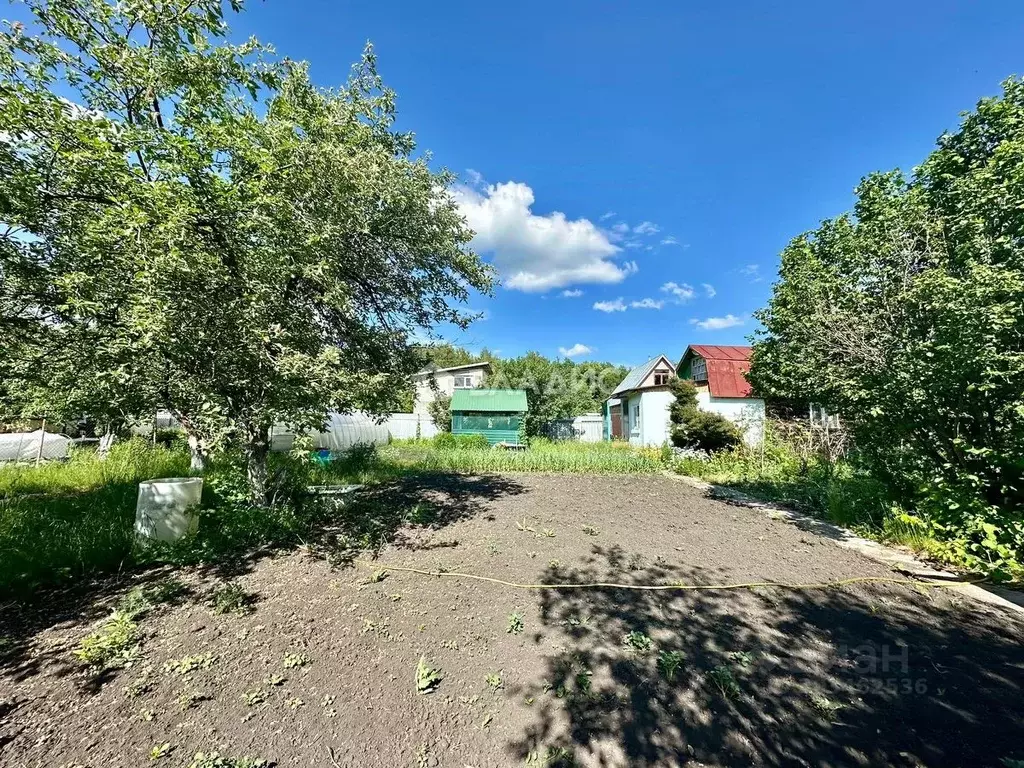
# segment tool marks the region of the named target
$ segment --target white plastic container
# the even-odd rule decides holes
[[[201,500],[203,479],[198,477],[164,478],[139,483],[135,528],[137,537],[141,539],[161,541],[175,541],[196,531],[198,524],[198,510]]]

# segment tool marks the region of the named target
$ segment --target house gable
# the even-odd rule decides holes
[[[669,378],[674,375],[674,368],[668,358],[662,354],[633,369],[612,392],[610,397],[614,398],[624,393],[636,390],[667,386]]]

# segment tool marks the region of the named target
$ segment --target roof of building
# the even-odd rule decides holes
[[[752,346],[731,345],[729,346],[707,345],[691,345],[687,348],[707,360],[718,360],[749,361],[752,351]]]
[[[678,368],[682,368],[683,364],[691,353],[704,359],[707,367],[709,393],[714,397],[733,398],[749,398],[753,396],[753,390],[746,376],[751,366],[750,358],[753,347],[743,346],[689,345],[681,360]]]
[[[475,368],[490,368],[492,364],[488,361],[481,361],[473,363],[443,368],[429,367],[429,366],[417,372],[416,376],[422,375],[456,371],[464,369]]]
[[[661,360],[665,360],[668,365],[669,369],[674,371],[673,366],[666,356],[660,355],[631,370],[610,395],[610,397],[614,397],[622,393],[639,388],[642,383],[647,377],[656,367]]]
[[[508,412],[524,412],[528,410],[527,399],[525,390],[513,389],[456,389],[453,394],[451,400],[451,411]]]

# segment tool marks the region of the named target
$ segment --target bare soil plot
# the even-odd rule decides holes
[[[141,657],[127,669],[87,676],[70,651],[131,584],[103,584],[0,609],[0,634],[8,637],[0,682],[0,764],[15,766],[188,766],[198,751],[261,757],[283,766],[545,766],[576,764],[587,766],[998,766],[1003,758],[1024,759],[1024,621],[946,590],[923,592],[906,586],[872,585],[834,589],[655,592],[606,587],[582,590],[516,590],[499,584],[409,573],[395,567],[468,572],[524,583],[592,582],[712,584],[757,581],[815,583],[861,576],[895,575],[872,561],[761,513],[704,498],[697,490],[661,477],[511,475],[479,478],[454,476],[409,480],[375,491],[304,551],[272,553],[184,576],[190,593],[142,619]],[[226,577],[236,580],[253,602],[248,613],[213,614],[207,598]],[[440,670],[429,694],[416,691],[416,667]],[[353,545],[385,543],[379,558],[354,557]],[[164,744],[166,753],[151,762],[151,750]]]

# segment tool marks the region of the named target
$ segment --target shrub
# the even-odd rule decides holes
[[[669,385],[676,401],[670,406],[671,438],[673,445],[682,448],[692,448],[712,452],[716,452],[731,449],[741,444],[742,436],[739,430],[733,423],[716,413],[701,410],[698,405],[696,388],[689,380],[674,378]]]
[[[456,446],[461,448],[474,449],[488,449],[490,445],[486,437],[481,434],[461,434],[454,436],[456,440]]]
[[[451,432],[452,425],[451,404],[451,397],[446,395],[438,394],[434,400],[428,406],[428,412],[435,426],[444,433]]]
[[[445,431],[434,436],[433,443],[438,448],[450,449],[456,447],[457,442],[455,436],[449,431]]]

